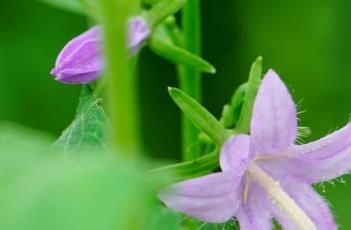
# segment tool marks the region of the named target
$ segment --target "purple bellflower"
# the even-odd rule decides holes
[[[100,26],[95,26],[72,40],[65,46],[58,56],[55,65],[55,67],[51,72],[57,81],[68,84],[82,84],[90,82],[97,79],[104,67],[104,62],[102,56],[102,39]],[[136,17],[129,21],[128,26],[128,47],[132,54],[136,53],[143,43],[150,35],[150,28],[144,18]]]
[[[313,183],[330,180],[351,171],[351,124],[347,125],[343,128],[319,140],[303,145],[294,145],[297,133],[296,107],[286,87],[274,71],[270,70],[263,79],[254,104],[250,135],[238,135],[229,139],[222,148],[220,155],[220,166],[222,171],[171,185],[159,192],[160,199],[169,207],[206,222],[217,223],[222,223],[234,217],[239,221],[240,229],[257,230],[265,230],[272,229],[272,219],[275,218],[285,230],[303,229],[310,230],[330,230],[337,229],[332,213],[327,203],[312,187]]]

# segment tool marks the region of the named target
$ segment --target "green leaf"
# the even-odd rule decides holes
[[[155,210],[153,200],[154,190],[139,171],[135,162],[127,162],[121,159],[91,158],[87,157],[79,160],[64,159],[62,155],[56,154],[50,146],[50,138],[33,131],[1,126],[0,133],[0,229],[23,230],[81,230],[79,229],[90,230],[102,229],[106,230],[125,229],[143,229],[149,222],[150,210]]]
[[[99,99],[95,97],[92,90],[90,86],[86,85],[82,88],[80,99],[75,118],[68,128],[66,129],[54,144],[55,146],[66,154],[76,152],[74,153],[81,152],[92,151],[96,149],[104,149],[105,145],[106,138],[107,132],[107,118],[102,107],[99,103]]]
[[[187,0],[162,0],[157,3],[147,12],[146,19],[151,27],[153,27],[159,24],[160,23],[169,16],[170,16],[174,14],[178,11],[185,5],[186,1]]]
[[[160,2],[161,1],[163,0],[143,0],[142,2],[147,5],[154,5]]]
[[[179,89],[173,88],[169,88],[170,95],[175,102],[183,112],[194,124],[199,130],[205,133],[217,144],[221,146],[226,141],[229,136],[228,132],[226,130],[214,116],[209,112],[201,105],[192,98]]]
[[[70,11],[75,13],[84,14],[85,14],[85,11],[81,0],[38,0],[40,1],[48,4],[61,9]]]
[[[97,11],[96,0],[40,0],[38,1],[43,2],[57,8],[75,13],[83,15],[88,15],[92,17],[93,18],[97,19]]]
[[[239,133],[248,133],[250,129],[250,125],[253,107],[257,92],[261,81],[262,71],[262,57],[258,57],[252,65],[251,68],[248,81],[247,84],[247,91],[245,95],[240,116],[237,124],[235,128],[235,131]]]
[[[194,225],[195,229],[208,230],[239,230],[238,222],[232,219],[224,223],[220,224],[215,224],[203,222],[192,218],[192,224]]]
[[[200,57],[182,48],[176,46],[168,42],[166,42],[161,39],[154,36],[150,39],[149,44],[149,46],[155,53],[164,58],[175,63],[176,64],[183,64],[192,67],[197,68],[200,70],[205,72],[214,74],[216,72],[215,68],[211,64],[204,60]]]
[[[170,209],[162,206],[160,206],[153,212],[154,214],[147,226],[145,226],[145,230],[165,229],[170,230],[181,230],[180,225],[182,221],[182,216],[181,214]]]
[[[188,161],[176,164],[166,166],[154,169],[148,172],[151,177],[161,175],[170,175],[175,174],[175,177],[171,178],[172,181],[166,181],[168,183],[195,177],[205,175],[211,172],[219,167],[219,160],[218,149],[212,153],[208,154],[194,160]]]
[[[240,114],[242,109],[243,102],[246,94],[247,88],[247,83],[243,83],[245,84],[240,85],[236,91],[235,92],[231,100],[230,104],[225,105],[223,109],[221,120],[220,120],[223,126],[228,129],[230,128],[234,128],[234,127],[239,119]]]

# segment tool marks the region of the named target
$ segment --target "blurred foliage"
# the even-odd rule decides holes
[[[224,104],[228,103],[234,90],[247,79],[247,72],[253,59],[260,54],[264,57],[266,67],[273,67],[290,87],[296,102],[304,101],[298,105],[301,112],[308,107],[307,113],[301,114],[301,125],[312,127],[311,139],[315,139],[347,123],[351,107],[351,79],[348,70],[351,60],[349,42],[351,38],[350,15],[351,2],[347,0],[331,1],[280,1],[276,0],[262,1],[253,0],[243,1],[227,1],[219,3],[215,1],[202,1],[203,37],[203,50],[204,58],[214,65],[218,72],[216,76],[204,76],[204,103],[209,110],[218,116]],[[68,40],[85,30],[88,24],[86,18],[80,15],[56,9],[37,1],[0,1],[0,8],[0,120],[9,120],[51,133],[58,136],[73,119],[81,87],[57,83],[49,74],[58,53]],[[167,86],[177,86],[174,67],[145,49],[142,53],[140,67],[140,96],[142,121],[146,150],[150,155],[166,158],[180,158],[179,112],[167,94]],[[59,163],[52,163],[52,173],[43,178],[36,184],[37,175],[49,166],[43,163],[38,163],[38,168],[30,166],[22,179],[14,180],[13,187],[0,191],[7,194],[8,199],[1,208],[1,212],[10,210],[10,214],[16,212],[19,222],[11,229],[20,229],[23,218],[31,217],[31,226],[35,227],[43,214],[48,224],[53,220],[50,212],[36,213],[26,216],[30,205],[40,205],[45,211],[56,204],[58,213],[71,204],[48,198],[61,195],[49,187],[39,188],[44,184],[50,185],[52,179],[62,180],[61,192],[65,193],[64,180],[71,172],[72,178],[69,183],[76,183],[79,178],[94,174],[101,169],[101,165],[90,167],[88,162],[78,169]],[[320,191],[331,203],[341,230],[351,226],[349,196],[351,177],[345,177],[346,185],[338,182],[334,185],[328,184]],[[86,218],[86,229],[101,221],[106,221],[97,210],[92,210],[87,207],[78,207],[79,202],[92,196],[102,197],[106,195],[102,189],[97,189],[95,194],[86,194],[70,193],[70,196],[80,198],[71,209],[82,213],[62,213],[62,218],[68,218],[67,224],[74,218]],[[10,175],[16,177],[14,161],[19,162],[22,156],[13,153],[13,159],[8,159],[9,165],[1,164],[2,175],[0,182],[9,183]],[[32,140],[26,145],[27,151],[43,152],[41,145]],[[113,175],[120,173],[109,168],[95,177],[103,177],[107,171]],[[57,175],[59,170],[67,167],[69,173],[65,175]],[[24,183],[34,182],[30,190],[23,190]],[[107,209],[113,207],[105,203],[93,204]],[[19,197],[12,197],[11,189],[17,189]],[[81,190],[85,192],[84,186],[89,186],[88,181],[83,180]],[[112,178],[108,176],[99,183],[107,183]],[[19,144],[10,148],[20,148],[23,144]],[[25,198],[29,203],[24,205],[21,203]],[[97,215],[95,219],[88,216],[93,213]],[[111,193],[117,189],[110,184],[111,188]],[[16,153],[15,149],[6,150]]]
[[[0,211],[0,229],[9,230],[42,230],[46,229],[59,230],[76,230],[80,229],[89,230],[100,229],[104,230],[123,229],[145,229],[149,219],[154,217],[158,212],[148,212],[156,209],[157,200],[153,198],[154,191],[146,179],[136,166],[136,163],[119,159],[98,157],[91,158],[87,157],[78,159],[64,159],[61,154],[48,147],[51,142],[45,135],[21,128],[1,125],[0,138],[0,200],[1,204]],[[166,218],[161,216],[159,222],[162,223]]]

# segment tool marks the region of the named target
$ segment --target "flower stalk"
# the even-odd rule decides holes
[[[200,0],[188,0],[183,9],[182,10],[183,41],[183,47],[193,54],[200,55],[201,47],[201,43],[200,39],[201,35],[200,28]],[[196,100],[200,102],[201,100],[201,76],[200,72],[197,68],[185,66],[179,66],[179,75],[180,87],[183,91]],[[199,133],[195,126],[184,116],[182,118],[182,131],[183,153],[183,160],[191,160],[196,159],[199,155],[200,151],[196,148],[191,148],[196,142],[198,138]]]
[[[268,196],[272,201],[272,203],[278,207],[286,216],[298,226],[300,230],[316,230],[317,228],[313,222],[308,216],[296,203],[287,193],[283,190],[278,181],[273,180],[268,174],[255,163],[251,163],[248,168],[248,171],[253,179],[260,184],[260,186],[264,189]]]
[[[104,49],[106,60],[106,72],[108,76],[108,104],[111,115],[112,125],[112,142],[114,146],[123,153],[132,154],[137,152],[140,148],[139,125],[138,126],[137,97],[136,80],[132,70],[132,66],[128,56],[127,41],[128,37],[127,30],[128,21],[131,16],[136,13],[139,5],[137,0],[120,1],[108,0],[101,0],[100,3],[102,27],[103,27]]]

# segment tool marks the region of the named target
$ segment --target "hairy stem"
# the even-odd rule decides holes
[[[199,0],[188,0],[182,11],[183,39],[183,46],[189,51],[195,54],[200,55],[201,46],[200,41],[200,4]],[[179,74],[180,88],[190,96],[196,100],[200,102],[201,98],[201,84],[200,73],[195,67],[179,66]],[[198,138],[199,133],[195,126],[184,116],[182,116],[182,130],[183,152],[183,160],[192,160],[198,157],[200,152],[197,148],[193,148]]]
[[[252,163],[249,167],[248,170],[251,174],[253,178],[259,183],[266,192],[271,199],[273,203],[292,221],[296,224],[300,230],[315,230],[317,229],[314,223],[308,216],[296,203],[281,187],[278,181],[274,181],[269,175],[256,164]]]

